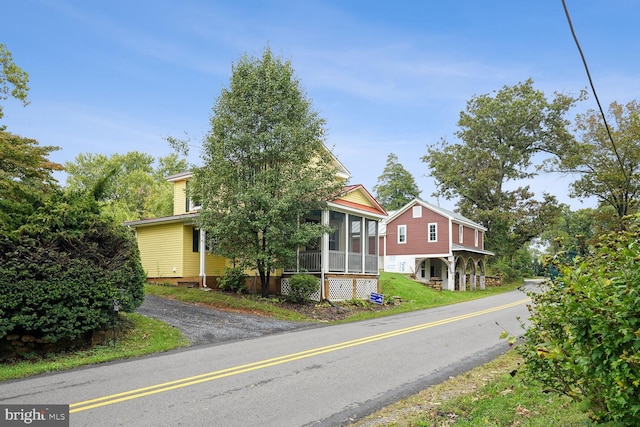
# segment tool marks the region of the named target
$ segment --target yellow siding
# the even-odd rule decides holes
[[[369,199],[365,195],[361,189],[356,190],[351,192],[340,198],[341,199],[350,202],[356,203],[367,206],[375,207]]]
[[[225,267],[229,264],[225,258],[220,256],[214,255],[207,252],[205,261],[206,269],[206,276],[223,276]]]
[[[185,225],[183,231],[182,246],[183,250],[184,272],[183,276],[186,277],[199,276],[200,272],[200,252],[193,252],[193,226]],[[226,263],[225,258],[208,253],[205,253],[205,274],[208,276],[223,276]]]
[[[174,215],[178,215],[186,213],[186,186],[187,180],[179,181],[173,183],[174,201],[173,206],[174,204]]]
[[[199,265],[199,252],[193,252],[193,227],[185,225],[183,229],[182,246],[184,266],[184,272],[183,276],[197,276],[200,274]]]
[[[183,224],[179,223],[173,224],[165,224],[146,227],[139,227],[137,230],[137,238],[141,256],[141,263],[148,277],[179,277],[183,276],[183,268],[181,248],[179,245],[181,239]]]

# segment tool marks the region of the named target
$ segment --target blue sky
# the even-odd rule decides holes
[[[559,0],[521,1],[407,1],[381,2],[346,0],[309,1],[125,0],[11,0],[3,4],[0,40],[13,54],[14,62],[30,74],[29,106],[13,101],[4,102],[6,130],[62,149],[50,157],[57,162],[71,161],[81,152],[110,154],[139,150],[159,157],[172,151],[163,138],[189,136],[196,145],[208,130],[212,104],[229,82],[232,64],[244,54],[259,57],[267,44],[278,55],[290,61],[315,110],[327,121],[327,144],[353,174],[352,184],[363,184],[371,193],[391,151],[415,178],[425,199],[451,209],[453,202],[431,198],[434,187],[427,165],[419,159],[426,154],[426,147],[444,138],[454,143],[457,119],[470,98],[530,79],[549,96],[555,91],[576,94],[589,84]],[[637,20],[640,15],[639,0],[566,0],[602,104],[638,99],[640,79]],[[593,206],[593,201],[578,202],[567,198],[567,184],[572,178],[549,175],[528,182],[536,192],[548,191],[575,208]],[[593,95],[574,112],[597,107]],[[198,163],[197,150],[189,160]]]

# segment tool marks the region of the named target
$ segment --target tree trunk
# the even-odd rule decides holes
[[[261,284],[261,293],[262,297],[267,298],[268,298],[269,294],[269,286],[270,272],[264,270],[266,269],[262,266],[258,268]]]

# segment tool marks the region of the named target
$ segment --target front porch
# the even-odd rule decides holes
[[[370,216],[362,212],[351,212],[347,209],[333,207],[324,211],[315,211],[306,216],[304,221],[329,226],[331,231],[323,234],[318,240],[297,250],[296,264],[283,270],[282,293],[286,294],[288,283],[288,276],[298,273],[306,273],[316,275],[319,281],[317,300],[328,299],[332,301],[355,299],[368,299],[372,292],[379,292],[379,269],[378,226],[379,218],[375,215]]]
[[[363,253],[354,253],[343,251],[331,250],[327,251],[327,255],[328,261],[326,265],[326,269],[323,269],[323,259],[321,250],[304,250],[298,252],[298,262],[295,268],[285,269],[285,273],[299,272],[318,273],[324,272],[328,273],[373,274],[378,274],[378,255],[371,255]]]
[[[477,289],[484,290],[486,286],[485,256],[487,255],[486,251],[479,252],[458,249],[451,256],[445,257],[423,258],[416,258],[416,276],[418,280],[438,289],[457,291],[475,290]]]

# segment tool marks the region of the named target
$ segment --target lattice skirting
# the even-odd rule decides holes
[[[327,298],[331,301],[341,301],[355,299],[361,299],[368,300],[372,292],[378,292],[378,280],[375,278],[352,278],[330,277],[326,279],[327,285]],[[282,278],[281,283],[281,295],[289,295],[291,290],[289,282],[289,278]],[[318,289],[309,297],[313,300],[320,301],[320,290],[321,282],[318,278]]]
[[[289,278],[282,278],[281,283],[281,294],[284,295],[289,295],[291,291],[291,288],[289,282]],[[316,301],[320,301],[320,291],[321,281],[322,280],[318,279],[318,285],[317,290],[310,295],[310,299]]]

